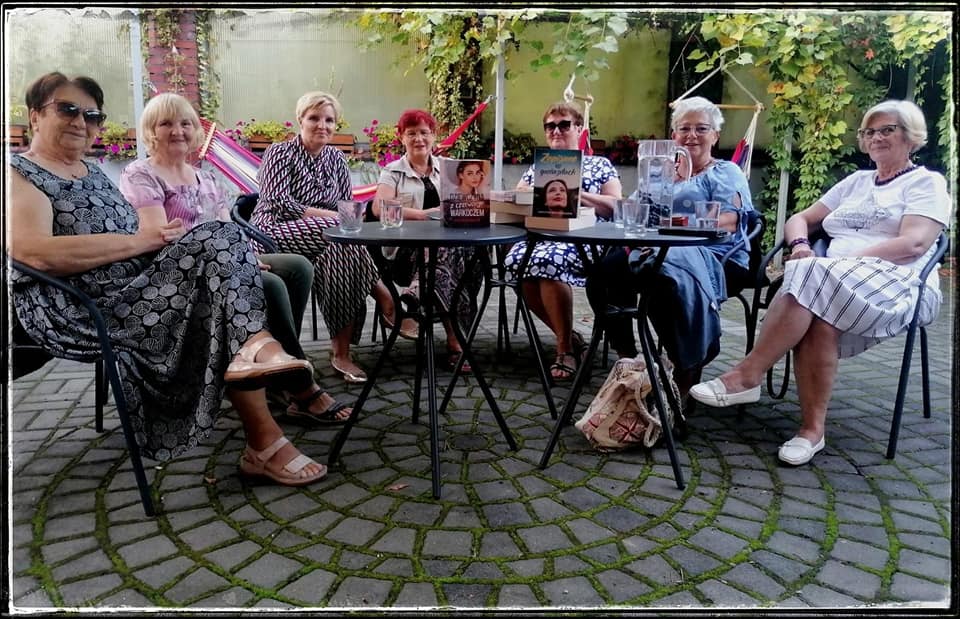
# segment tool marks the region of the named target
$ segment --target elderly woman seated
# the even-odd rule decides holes
[[[296,487],[324,478],[327,468],[303,455],[286,439],[267,408],[263,385],[284,385],[310,377],[310,363],[288,356],[265,328],[265,305],[260,272],[254,255],[236,223],[212,221],[186,231],[180,218],[152,228],[139,228],[136,211],[98,167],[82,160],[104,121],[102,89],[93,79],[53,73],[42,76],[27,89],[26,100],[33,136],[29,152],[10,157],[10,232],[7,250],[13,258],[40,270],[64,278],[94,299],[106,319],[137,443],[146,457],[164,461],[181,456],[210,434],[219,415],[225,390],[241,420],[247,440],[239,465],[242,472]],[[100,354],[96,333],[86,311],[58,290],[14,274],[13,299],[17,317],[30,338],[54,356],[83,360]]]

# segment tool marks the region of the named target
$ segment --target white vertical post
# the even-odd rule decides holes
[[[505,62],[504,50],[501,43],[500,52],[497,57],[496,88],[495,129],[494,135],[495,143],[493,181],[493,188],[497,190],[505,189],[503,185],[503,140],[504,106]]]
[[[138,9],[131,9],[133,15],[130,27],[130,39],[133,105],[134,111],[134,127],[138,126],[144,108],[143,93],[143,70],[141,44],[140,14]],[[137,144],[137,159],[143,159],[147,156],[144,143],[138,135]]]
[[[789,170],[783,167],[780,172],[780,179],[775,231],[775,244],[779,244],[783,240],[786,215],[789,184]],[[792,141],[790,135],[784,139],[785,160],[789,162],[792,149]],[[782,262],[782,253],[777,253],[774,258],[774,268],[780,269]]]

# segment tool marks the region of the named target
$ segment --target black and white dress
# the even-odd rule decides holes
[[[228,364],[248,338],[265,328],[265,303],[257,261],[237,224],[213,221],[198,226],[162,250],[111,263],[65,278],[93,298],[103,314],[118,360],[119,370],[136,440],[144,456],[163,461],[182,455],[210,433],[221,407],[225,386],[223,378]],[[88,174],[78,180],[60,178],[19,155],[11,156],[11,166],[49,198],[53,209],[53,236],[137,233],[138,214],[97,165],[87,164]],[[96,330],[84,307],[60,291],[14,271],[12,276],[15,311],[27,334],[54,356],[89,362],[101,354]]]
[[[917,303],[920,283],[919,274],[935,250],[933,245],[922,257],[910,264],[896,264],[880,258],[855,256],[865,248],[897,236],[903,215],[922,215],[946,226],[951,206],[944,176],[919,167],[886,183],[876,184],[873,171],[858,171],[840,181],[819,200],[832,211],[823,221],[823,230],[832,237],[826,256],[786,261],[781,294],[789,294],[818,317],[841,331],[839,357],[853,356],[886,339],[907,331]],[[928,278],[921,302],[920,324],[925,325],[936,319],[941,302],[938,273],[935,268]]]
[[[301,254],[310,259],[316,268],[313,286],[321,312],[331,337],[349,324],[354,323],[353,342],[358,342],[366,311],[366,298],[379,278],[375,264],[367,249],[360,245],[330,243],[323,238],[323,229],[339,225],[337,218],[304,217],[305,208],[311,207],[337,210],[337,201],[352,199],[351,177],[343,153],[327,144],[318,155],[311,155],[303,146],[298,136],[288,141],[271,145],[264,154],[257,178],[260,185],[260,197],[250,221],[275,241],[281,252]]]

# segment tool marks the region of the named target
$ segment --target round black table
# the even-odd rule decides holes
[[[484,287],[484,294],[479,304],[477,314],[467,335],[461,331],[455,308],[435,307],[435,276],[437,247],[477,247],[468,269],[468,273],[477,259],[485,263],[484,276],[489,279],[490,267],[486,247],[523,240],[526,236],[525,229],[507,225],[493,225],[481,227],[445,227],[440,221],[405,221],[401,227],[385,229],[377,222],[365,222],[359,232],[346,233],[337,228],[324,229],[324,237],[331,242],[363,245],[373,247],[412,247],[426,249],[416,252],[419,278],[425,285],[421,291],[419,308],[412,312],[405,311],[390,277],[385,261],[376,259],[380,251],[372,252],[401,316],[418,320],[417,361],[413,400],[413,422],[417,421],[422,375],[426,372],[428,409],[430,428],[433,496],[440,499],[439,414],[447,405],[461,367],[465,360],[472,368],[472,375],[477,381],[511,449],[518,449],[514,439],[471,351],[471,345],[490,294],[488,285]],[[433,341],[433,325],[437,316],[447,316],[463,351],[440,407],[436,403],[437,382]],[[328,458],[329,465],[335,462],[377,378],[400,331],[402,319],[398,318],[365,384],[349,418],[335,440]]]
[[[628,232],[610,222],[601,222],[590,227],[569,231],[528,229],[527,246],[517,272],[524,274],[537,241],[567,242],[576,245],[585,266],[600,260],[603,248],[618,246],[659,248],[652,268],[654,273],[659,270],[670,247],[707,245],[719,242],[727,237],[718,235],[698,236],[660,233],[656,231],[649,231],[642,235]],[[656,360],[652,352],[656,348],[646,317],[647,296],[641,292],[637,315],[640,345],[658,407],[664,437],[678,488],[683,489],[684,483],[667,415],[666,402],[657,375],[657,368],[664,385],[668,380],[664,366]],[[598,315],[595,320],[587,355],[578,368],[571,391],[557,420],[552,435],[541,457],[540,468],[546,467],[563,428],[569,421],[589,371],[604,330],[604,316]],[[672,390],[666,389],[676,420],[680,414],[680,403],[675,400]],[[546,370],[542,355],[536,354],[541,378],[546,387]],[[545,389],[548,405],[553,413],[553,404],[549,389]],[[523,319],[530,322],[530,317],[525,314]]]

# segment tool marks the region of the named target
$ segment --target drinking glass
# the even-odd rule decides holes
[[[706,229],[717,229],[719,214],[721,203],[718,201],[695,201],[695,214],[698,227]]]
[[[643,236],[646,232],[646,225],[649,215],[649,202],[635,198],[629,198],[622,201],[623,224],[626,234],[630,236]]]
[[[345,233],[358,233],[362,227],[364,212],[364,202],[353,200],[342,200],[337,202],[337,208],[340,218],[340,230]]]
[[[613,201],[613,208],[612,221],[616,227],[620,228],[624,228],[623,213],[623,199],[618,199]]]
[[[393,228],[399,228],[403,222],[403,215],[404,201],[399,198],[386,198],[381,200],[380,207],[380,222],[382,227],[386,229]]]

